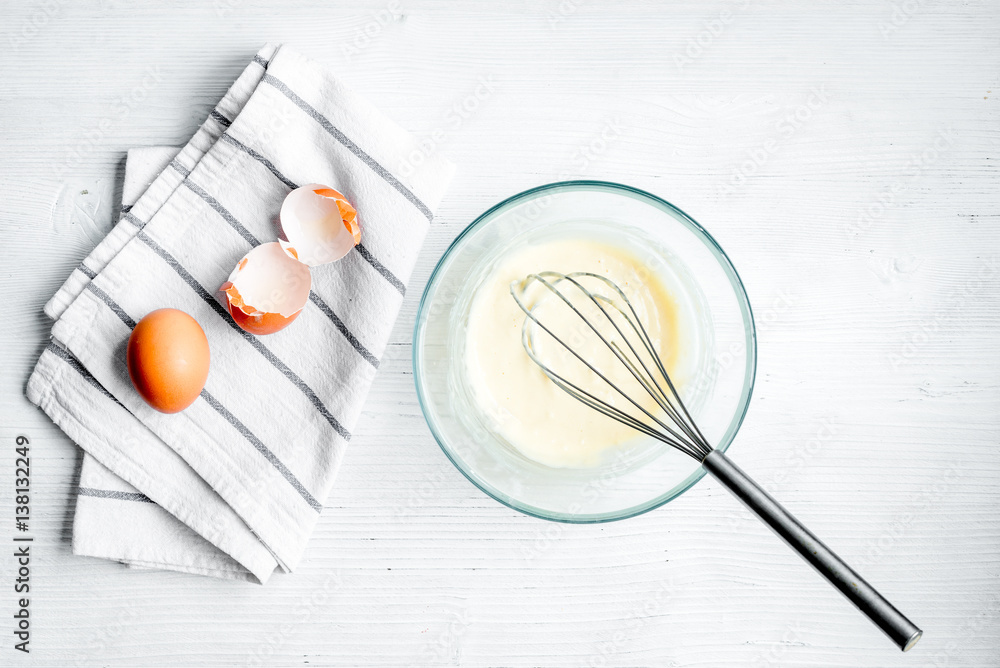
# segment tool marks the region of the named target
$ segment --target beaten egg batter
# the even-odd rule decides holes
[[[684,382],[687,367],[682,353],[686,334],[677,303],[661,280],[631,250],[593,239],[577,238],[546,241],[517,249],[497,262],[472,295],[466,332],[465,363],[471,392],[489,427],[529,459],[551,467],[581,468],[599,466],[620,448],[640,437],[637,431],[587,407],[555,385],[528,356],[522,345],[522,329],[526,317],[510,294],[511,283],[523,280],[527,275],[544,271],[569,272],[591,272],[608,278],[619,285],[631,301],[671,377],[678,386]],[[637,388],[624,365],[616,362],[598,338],[577,330],[567,329],[566,339],[588,360],[600,360],[600,370],[651,409],[655,404]],[[613,392],[594,375],[580,367],[591,378],[580,381],[582,386],[614,401]],[[566,328],[580,327],[570,312],[549,311],[548,317]],[[535,285],[534,299],[539,308],[553,308],[538,300],[547,297],[544,287]],[[569,355],[560,349],[563,364]],[[548,354],[554,354],[550,340]]]

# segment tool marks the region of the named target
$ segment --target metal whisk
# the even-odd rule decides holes
[[[583,404],[695,459],[871,620],[905,652],[920,639],[923,632],[908,619],[720,451],[715,450],[701,432],[682,401],[638,313],[622,289],[608,278],[588,272],[569,273],[541,272],[511,284],[511,295],[527,316],[521,333],[524,350],[553,383]],[[627,383],[613,382],[595,361],[577,352],[583,336],[595,336],[612,355],[605,360],[624,365],[629,392],[621,387]],[[539,348],[543,338],[568,360],[576,360],[591,385],[587,386],[567,370],[557,371]],[[546,290],[531,305],[524,303],[529,290]],[[554,303],[564,317],[544,313]],[[568,325],[582,325],[575,330],[561,331]],[[601,292],[595,292],[586,285],[598,286]],[[592,385],[599,378],[599,390]]]

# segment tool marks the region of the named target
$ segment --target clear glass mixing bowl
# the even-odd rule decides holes
[[[604,464],[593,468],[551,468],[524,457],[491,428],[491,421],[471,395],[465,369],[465,328],[472,296],[495,262],[513,248],[539,240],[576,236],[614,239],[617,244],[630,247],[646,269],[664,281],[685,308],[695,334],[689,354],[697,356],[693,374],[679,392],[708,441],[721,451],[729,447],[742,422],[751,397],[756,365],[755,331],[750,304],[735,268],[716,241],[695,221],[667,201],[633,187],[598,181],[568,181],[541,186],[513,196],[485,212],[456,238],[433,271],[419,306],[413,338],[413,367],[419,402],[430,429],[446,455],[470,481],[495,500],[527,514],[556,521],[584,523],[619,520],[656,508],[686,491],[705,474],[698,462],[656,441],[640,439]]]

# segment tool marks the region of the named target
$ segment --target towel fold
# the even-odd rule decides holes
[[[129,152],[127,200],[137,197],[116,226],[45,307],[55,321],[51,342],[29,380],[27,394],[94,459],[85,459],[73,541],[77,552],[122,560],[135,566],[172,568],[205,574],[265,581],[276,565],[289,572],[298,564],[331,486],[387,341],[428,226],[454,171],[448,162],[434,155],[398,176],[399,168],[418,147],[415,140],[366,102],[343,87],[326,69],[285,48],[267,46],[258,54],[189,143],[174,158],[161,151]],[[290,189],[316,181],[343,192],[358,210],[363,242],[339,262],[312,268],[313,284],[308,303],[295,323],[275,335],[256,337],[238,328],[216,293],[238,261],[255,245],[277,239],[276,215]],[[202,395],[182,413],[166,416],[148,407],[130,386],[123,351],[133,325],[148,312],[163,307],[179,308],[194,317],[206,332],[212,355],[211,370]],[[140,186],[162,162],[168,163],[139,197]],[[96,535],[118,519],[120,524],[104,537]]]

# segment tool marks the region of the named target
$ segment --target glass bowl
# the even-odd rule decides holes
[[[498,435],[470,391],[464,358],[465,329],[473,294],[498,260],[515,247],[537,241],[568,237],[606,238],[628,249],[666,285],[682,307],[695,333],[688,353],[694,356],[689,380],[679,389],[685,404],[709,442],[721,451],[727,449],[741,425],[750,400],[756,367],[756,339],[751,307],[738,274],[725,253],[704,228],[671,203],[636,188],[601,181],[569,181],[540,186],[511,197],[483,213],[456,238],[435,267],[419,305],[413,337],[414,376],[421,409],[433,435],[448,458],[476,486],[501,503],[526,514],[555,521],[582,523],[605,522],[631,517],[660,506],[686,491],[705,474],[697,461],[651,439],[638,438],[636,447],[622,448],[620,455],[594,468],[553,468],[528,459]]]

